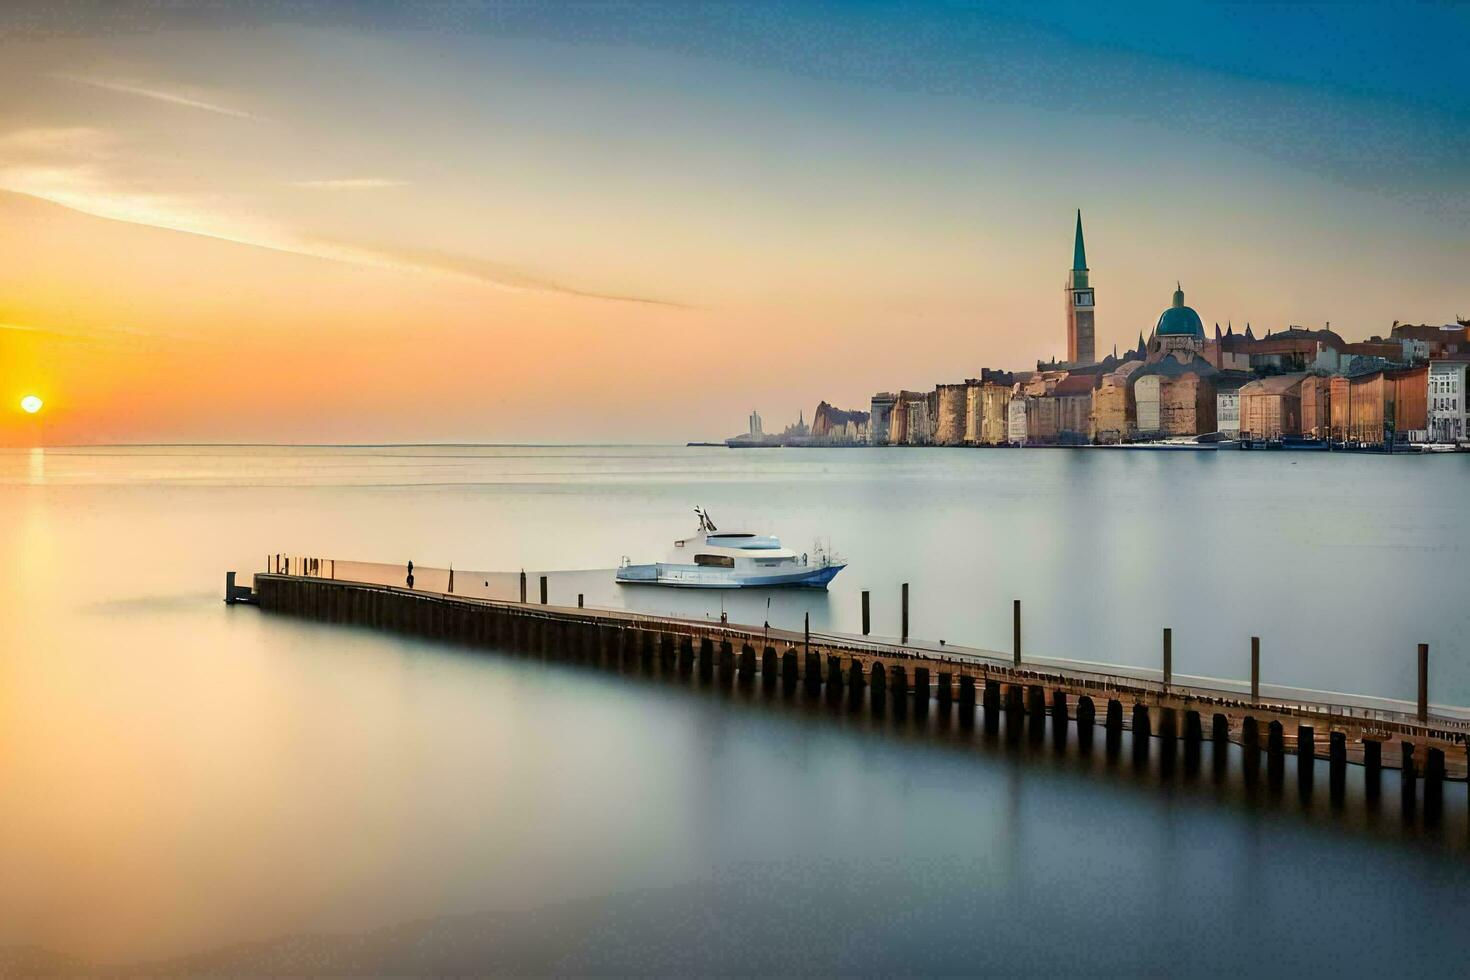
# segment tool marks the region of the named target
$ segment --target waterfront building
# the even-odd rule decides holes
[[[1008,440],[1008,417],[1011,389],[1009,385],[987,380],[982,384],[980,392],[981,422],[979,442],[984,445],[996,446],[1005,444]]]
[[[1330,418],[1327,439],[1340,442],[1347,439],[1350,428],[1350,381],[1346,376],[1338,375],[1329,378],[1329,410]]]
[[[1092,408],[1090,418],[1090,437],[1094,444],[1115,444],[1132,439],[1136,428],[1136,409],[1130,376],[1145,366],[1141,360],[1126,360],[1113,371],[1100,377],[1097,388],[1092,392]]]
[[[1074,373],[1061,380],[1053,390],[1050,397],[1057,403],[1058,425],[1058,443],[1065,445],[1084,445],[1092,442],[1092,429],[1091,422],[1093,395],[1102,375],[1091,373]]]
[[[1331,377],[1313,374],[1303,379],[1300,393],[1301,403],[1301,435],[1311,439],[1329,439],[1331,424]]]
[[[868,424],[867,442],[871,445],[890,445],[890,435],[891,417],[897,398],[892,392],[881,392],[872,396]]]
[[[1349,402],[1348,439],[1368,445],[1380,445],[1390,441],[1421,441],[1428,437],[1428,365],[1414,367],[1371,371],[1349,378]]]
[[[1136,371],[1132,380],[1137,434],[1143,438],[1188,436],[1216,432],[1216,394],[1213,379],[1217,373],[1213,367],[1198,357],[1189,362],[1182,362],[1171,356]]]
[[[1445,355],[1430,361],[1428,368],[1428,440],[1436,442],[1456,442],[1470,439],[1470,352]]]
[[[762,420],[758,412],[753,410],[750,414],[748,420],[748,435],[752,441],[758,440],[763,437]]]
[[[1242,372],[1222,372],[1215,378],[1216,396],[1216,430],[1223,438],[1236,439],[1240,438],[1240,389],[1252,380],[1251,376]]]
[[[1030,397],[1023,392],[1022,386],[1018,384],[1012,393],[1007,404],[1007,440],[1011,445],[1024,446],[1027,442],[1027,426],[1028,418],[1027,403]]]
[[[1095,362],[1095,293],[1089,278],[1080,212],[1080,208],[1077,213],[1074,243],[1074,256],[1072,268],[1068,273],[1065,288],[1067,319],[1067,361],[1069,365],[1089,365]]]
[[[932,439],[932,419],[929,392],[900,391],[891,410],[889,445],[928,445]]]
[[[967,420],[967,393],[969,384],[942,384],[937,387],[935,393],[936,409],[932,441],[934,445],[947,446],[957,446],[966,442]]]
[[[1301,434],[1301,391],[1305,374],[1275,375],[1253,381],[1240,388],[1240,437],[1244,439],[1276,440]]]

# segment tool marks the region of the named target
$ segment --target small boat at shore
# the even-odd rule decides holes
[[[618,584],[639,584],[689,588],[746,588],[799,587],[824,589],[846,565],[827,551],[819,548],[815,554],[797,553],[783,546],[776,536],[742,531],[719,531],[705,511],[696,507],[700,523],[697,535],[675,541],[668,561],[646,564],[633,564],[625,556],[615,574]]]

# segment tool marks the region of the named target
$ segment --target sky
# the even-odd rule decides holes
[[[1063,287],[1079,207],[1096,291],[1098,351],[1132,346],[1169,302],[1176,279],[1207,325],[1331,326],[1351,340],[1387,333],[1394,321],[1444,323],[1470,314],[1470,85],[1464,84],[1470,5],[1137,5],[865,3],[255,4],[233,9],[186,1],[172,4],[7,4],[0,23],[0,445],[136,442],[680,442],[741,432],[751,408],[777,429],[822,401],[863,409],[875,390],[922,388],[1065,355]],[[27,393],[46,402],[34,417],[18,409]]]

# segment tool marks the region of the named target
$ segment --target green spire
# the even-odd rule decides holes
[[[1082,225],[1081,220],[1080,209],[1078,209],[1076,225],[1074,251],[1073,271],[1087,271]]]

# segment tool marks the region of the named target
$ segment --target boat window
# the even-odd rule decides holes
[[[727,556],[712,555],[702,554],[695,554],[695,564],[702,566],[734,568],[734,558]]]

